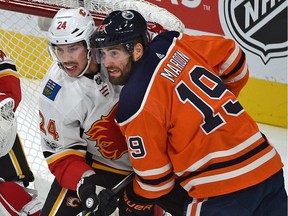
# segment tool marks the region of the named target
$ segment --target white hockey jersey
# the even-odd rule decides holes
[[[121,87],[111,85],[106,76],[101,73],[96,74],[92,80],[84,76],[77,78],[70,77],[54,63],[50,69],[44,80],[39,103],[41,139],[44,157],[46,158],[50,171],[54,174],[61,185],[66,188],[75,190],[78,181],[83,173],[92,167],[124,175],[130,173],[132,169],[127,152],[127,147],[124,136],[121,133],[114,120],[116,111],[118,104],[118,100]],[[92,164],[88,165],[86,160],[92,161]]]

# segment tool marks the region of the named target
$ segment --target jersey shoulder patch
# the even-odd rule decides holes
[[[54,101],[58,93],[61,88],[61,86],[55,82],[53,80],[49,79],[46,84],[43,90],[42,94],[51,100]]]

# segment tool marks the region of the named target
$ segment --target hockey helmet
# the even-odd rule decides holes
[[[83,7],[80,7],[76,9],[67,9],[63,8],[59,10],[52,20],[50,27],[48,31],[49,49],[51,56],[57,61],[60,68],[63,68],[62,63],[58,59],[57,53],[55,49],[57,45],[64,45],[71,44],[83,41],[86,43],[87,49],[87,59],[88,61],[86,66],[82,72],[77,76],[79,77],[83,75],[87,70],[90,64],[91,60],[91,53],[90,40],[91,36],[96,29],[94,20],[92,16],[88,10]]]
[[[92,16],[88,10],[82,7],[75,9],[69,9],[61,8],[57,13],[52,20],[50,27],[48,31],[48,39],[50,44],[58,45],[69,44],[79,42],[84,40],[89,48],[90,37],[96,29],[94,21]]]
[[[130,53],[131,46],[135,39],[141,38],[144,46],[147,46],[148,42],[147,35],[147,23],[143,16],[138,12],[134,10],[125,10],[121,11],[119,10],[111,13],[106,17],[98,28],[92,36],[91,41],[91,46],[97,48],[102,48],[116,45],[121,44],[126,44],[126,48]]]

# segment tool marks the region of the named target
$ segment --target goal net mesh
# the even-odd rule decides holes
[[[100,23],[107,14],[114,10],[133,9],[138,11],[144,16],[147,21],[157,22],[167,29],[170,30],[184,31],[184,25],[179,19],[165,9],[143,0],[52,0],[40,0],[36,1],[32,0],[0,0],[0,47],[10,58],[14,60],[21,78],[22,96],[22,100],[16,112],[18,124],[18,132],[22,141],[27,158],[31,168],[35,175],[42,172],[46,172],[48,169],[41,150],[39,126],[38,99],[41,93],[40,85],[42,79],[52,62],[52,59],[49,54],[47,46],[47,29],[49,28],[51,19],[61,7],[72,8],[83,6],[90,10],[94,18],[96,25]]]

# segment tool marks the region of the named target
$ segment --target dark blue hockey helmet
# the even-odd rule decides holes
[[[109,14],[103,21],[92,36],[91,40],[91,45],[95,48],[102,48],[116,45],[120,44],[124,44],[129,53],[134,41],[139,38],[142,39],[142,42],[145,47],[148,45],[147,30],[147,23],[143,16],[138,12],[134,10],[122,10],[124,11],[117,10],[119,11],[114,11]]]

